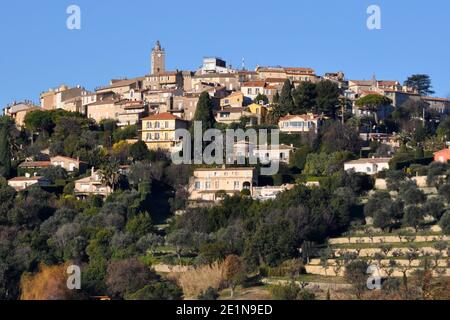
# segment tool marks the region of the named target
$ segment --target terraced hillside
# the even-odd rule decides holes
[[[400,235],[351,236],[343,238],[329,239],[329,248],[323,251],[320,258],[312,259],[306,266],[306,271],[310,274],[329,276],[344,276],[346,265],[355,260],[365,260],[370,265],[378,267],[379,275],[383,277],[398,277],[407,276],[417,270],[427,268],[431,269],[435,275],[450,276],[450,264],[449,260],[450,244],[450,236],[446,236],[436,232],[422,235],[416,234]]]

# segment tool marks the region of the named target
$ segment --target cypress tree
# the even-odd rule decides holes
[[[279,100],[279,104],[284,114],[292,113],[294,110],[294,101],[292,95],[292,90],[293,88],[290,80],[286,79],[281,92]]]
[[[0,174],[5,177],[9,177],[11,169],[11,153],[10,149],[9,136],[10,120],[3,116],[0,121]]]
[[[203,131],[214,127],[215,121],[216,123],[213,111],[213,107],[211,99],[208,93],[207,92],[203,92],[200,96],[197,106],[193,121],[201,121],[203,125]]]
[[[273,104],[278,104],[280,99],[280,96],[278,91],[276,91],[275,96],[274,94],[272,101],[273,99]]]

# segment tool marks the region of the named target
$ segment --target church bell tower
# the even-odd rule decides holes
[[[155,46],[152,51],[151,58],[151,74],[158,74],[164,72],[165,72],[165,51],[161,46],[159,41],[157,41]]]

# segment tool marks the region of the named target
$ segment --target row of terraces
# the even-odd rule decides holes
[[[423,235],[397,235],[351,236],[340,238],[330,239],[328,248],[324,250],[319,258],[311,259],[306,266],[307,273],[316,275],[327,276],[344,276],[346,266],[353,261],[358,260],[364,260],[370,265],[376,267],[375,269],[381,277],[399,277],[408,276],[417,270],[428,268],[433,271],[434,276],[450,276],[450,236],[446,236],[438,233],[432,233]]]

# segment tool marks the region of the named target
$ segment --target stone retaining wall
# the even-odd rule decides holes
[[[340,244],[372,244],[395,243],[407,243],[410,236],[402,236],[395,235],[391,236],[384,236],[362,237],[356,237],[344,238],[346,237],[331,239],[329,240],[329,244],[333,245]],[[450,241],[450,236],[438,235],[431,235],[427,236],[415,236],[413,242],[420,242],[443,241]]]

